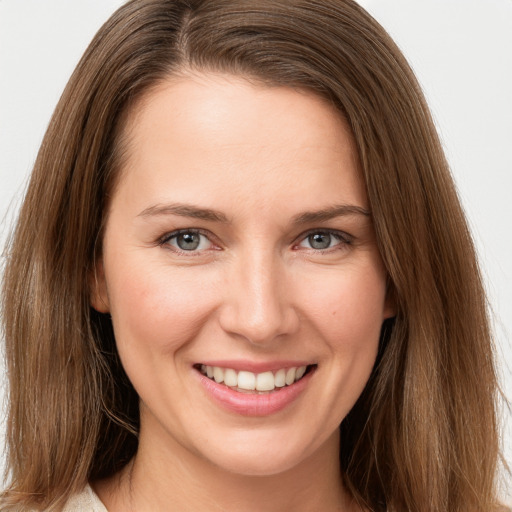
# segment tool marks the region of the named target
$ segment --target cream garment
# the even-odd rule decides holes
[[[71,497],[64,507],[63,512],[108,512],[108,511],[89,485],[87,485],[82,492]]]

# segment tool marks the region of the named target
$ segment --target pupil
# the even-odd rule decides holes
[[[330,234],[326,233],[317,233],[309,236],[309,240],[312,248],[317,249],[325,249],[329,247],[331,242],[331,238]]]
[[[194,250],[198,247],[200,242],[200,238],[198,234],[194,233],[186,233],[180,234],[177,238],[177,244],[181,250]]]

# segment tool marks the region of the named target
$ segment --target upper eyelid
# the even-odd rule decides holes
[[[307,231],[302,233],[296,238],[294,243],[297,243],[305,239],[309,236],[316,233],[327,233],[334,236],[339,238],[345,242],[349,243],[353,240],[353,236],[346,232],[341,230],[326,228],[317,228],[315,229],[311,229]]]
[[[213,243],[214,243],[212,239],[214,235],[204,229],[196,228],[182,228],[177,230],[169,231],[159,238],[159,243],[164,243],[177,236],[184,233],[196,233],[205,236]]]

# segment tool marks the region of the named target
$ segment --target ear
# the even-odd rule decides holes
[[[90,304],[95,310],[101,313],[109,313],[110,309],[103,262],[100,258],[96,264],[90,276]]]

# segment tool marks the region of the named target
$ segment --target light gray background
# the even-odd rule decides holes
[[[379,20],[395,39],[411,63],[427,95],[477,243],[495,319],[498,358],[505,394],[512,399],[512,259],[512,149],[512,0],[361,0],[361,4]],[[122,1],[114,0],[0,0],[0,242],[2,246],[16,213],[39,145],[54,107],[70,74],[94,33]],[[504,411],[504,444],[507,461],[512,462],[512,421],[510,413]],[[4,413],[0,410],[0,443],[3,436]],[[0,399],[4,401],[5,383],[0,380]],[[0,470],[4,458],[0,454]],[[507,499],[512,502],[510,488]],[[0,362],[0,374],[4,373]]]

